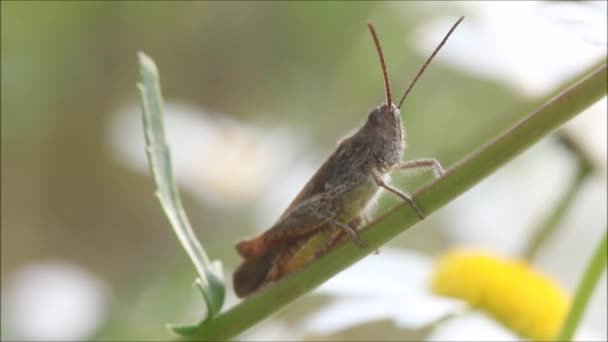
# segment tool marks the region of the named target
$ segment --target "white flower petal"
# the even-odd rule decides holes
[[[507,341],[511,342],[516,341],[521,341],[522,339],[496,321],[484,314],[479,312],[472,312],[460,316],[454,317],[437,326],[431,334],[426,339],[426,341]]]
[[[318,312],[312,314],[310,319],[303,324],[305,328],[321,334],[342,329],[365,322],[386,319],[390,319],[400,326],[415,329],[423,327],[434,322],[448,314],[455,313],[464,308],[464,302],[437,296],[429,292],[428,284],[433,265],[429,258],[416,252],[386,248],[381,251],[380,255],[372,255],[332,279],[320,287],[316,293],[321,294],[329,294],[339,298],[326,306]]]
[[[371,299],[354,299],[352,300],[340,300],[334,303],[328,305],[319,311],[311,314],[308,319],[302,322],[302,327],[304,330],[320,334],[325,334],[346,329],[346,328],[366,322],[390,318],[392,314],[393,305],[389,302],[385,300]]]
[[[584,2],[543,2],[537,12],[541,15],[543,15],[559,24],[566,26],[574,33],[589,43],[599,45],[606,45],[607,41],[606,21],[607,19],[607,1],[586,1]]]
[[[409,289],[421,289],[425,287],[432,268],[432,261],[427,257],[419,253],[387,248],[382,248],[379,255],[372,254],[351,267],[332,278],[316,290],[316,293],[329,294],[336,296],[361,296],[398,298]]]
[[[393,317],[396,323],[404,328],[415,329],[422,328],[431,324],[448,315],[455,314],[462,312],[467,309],[467,304],[462,301],[438,296],[430,294],[420,293],[405,293],[402,302],[392,302],[396,305]]]
[[[606,333],[602,334],[597,331],[591,329],[583,324],[582,323],[575,335],[573,341],[590,342],[596,342],[594,341],[600,342],[604,341],[604,342],[608,340]],[[606,322],[604,319],[604,324]]]
[[[352,298],[340,299],[327,305],[320,310],[311,314],[309,319],[302,323],[304,330],[322,334],[339,331],[359,324],[386,319],[392,320],[399,326],[410,329],[419,329],[431,324],[448,315],[463,311],[467,307],[464,302],[436,296],[421,292],[414,292],[404,288],[402,292],[402,298],[383,297],[379,298]]]

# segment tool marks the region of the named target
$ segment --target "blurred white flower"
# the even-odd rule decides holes
[[[553,139],[544,139],[437,213],[436,219],[451,223],[443,227],[442,232],[456,245],[475,246],[487,248],[505,255],[520,256],[538,224],[548,215],[564,192],[574,176],[575,161]],[[557,233],[547,241],[533,262],[559,280],[570,292],[574,292],[583,271],[582,267],[591,257],[592,249],[580,246],[594,246],[603,233],[607,224],[606,209],[608,205],[606,175],[606,151],[607,137],[606,120],[607,102],[605,98],[563,127],[574,136],[600,168],[599,172],[588,178],[576,195],[574,202],[557,229]],[[594,298],[583,323],[607,336],[606,275],[594,293]]]
[[[601,41],[606,29],[606,4],[583,9],[583,4],[570,5],[582,10],[560,9],[560,20],[555,20],[557,10],[561,4],[555,4],[551,11],[543,11],[544,2],[529,1],[513,2],[494,2],[466,1],[457,3],[466,17],[465,22],[458,29],[458,33],[450,38],[448,49],[444,49],[438,58],[461,69],[482,77],[503,81],[530,96],[539,96],[544,95],[586,68],[592,63],[597,61],[606,54],[606,44],[594,44],[589,41]],[[425,22],[414,35],[417,47],[425,57],[433,49],[456,18],[442,18]],[[573,25],[562,24],[570,15],[579,22],[592,23],[585,26],[585,37],[581,37],[579,30],[573,29]]]
[[[309,157],[298,147],[302,144],[291,130],[286,128],[264,128],[231,120],[221,115],[211,115],[191,106],[166,102],[165,131],[170,148],[175,176],[179,184],[205,203],[215,205],[217,209],[226,208],[233,209],[244,204],[257,206],[255,213],[259,214],[257,226],[261,229],[272,223],[314,171],[315,157]],[[129,167],[145,174],[149,174],[144,142],[141,119],[141,109],[134,105],[118,112],[110,126],[108,140],[119,161]]]
[[[461,301],[438,296],[432,293],[428,286],[434,261],[424,255],[414,252],[383,248],[379,255],[370,256],[337,275],[318,288],[314,293],[331,295],[333,300],[302,323],[304,330],[324,334],[366,322],[384,319],[391,319],[400,326],[415,329],[424,327],[448,315],[466,309],[466,304]]]
[[[25,266],[20,269],[10,278],[8,287],[2,294],[2,306],[3,332],[7,331],[13,333],[15,339],[35,341],[75,341],[88,339],[103,322],[107,308],[107,289],[94,275],[75,265],[64,262],[48,261]]]
[[[537,12],[540,16],[544,16],[554,21],[560,25],[567,26],[567,29],[589,43],[597,45],[606,45],[608,40],[607,37],[607,22],[608,2],[604,1],[596,1],[570,2],[565,1],[561,2],[542,2],[539,6]]]
[[[451,318],[439,324],[425,340],[430,341],[504,341],[510,342],[517,341],[526,341],[484,313],[479,311],[471,311]],[[591,330],[584,326],[580,326],[574,338],[575,341],[581,341],[590,342],[595,341],[599,342],[607,340],[599,334]]]
[[[426,341],[504,341],[512,342],[515,341],[522,341],[522,339],[505,327],[484,313],[477,311],[465,313],[456,317],[452,317],[436,327],[426,339]]]
[[[529,2],[459,2],[467,19],[450,39],[448,49],[444,49],[438,58],[476,75],[506,82],[529,96],[545,95],[569,79],[606,55],[606,2]],[[488,247],[507,255],[518,255],[523,249],[537,223],[545,218],[574,175],[574,161],[549,139],[545,139],[440,211],[436,216],[451,224],[442,231],[456,244]],[[586,249],[572,253],[572,241],[577,241],[577,246],[593,246],[606,227],[606,210],[608,203],[606,191],[607,138],[607,99],[603,99],[563,126],[582,145],[600,168],[599,172],[589,179],[579,192],[572,208],[568,211],[555,236],[546,244],[535,262],[548,270],[571,290],[575,289],[582,272],[581,266],[589,259],[591,251]],[[455,18],[426,22],[415,35],[421,55],[427,55],[435,46]],[[584,323],[606,334],[607,308],[604,276],[595,294]]]
[[[386,248],[378,255],[369,256],[331,279],[316,290],[314,294],[331,296],[331,302],[302,321],[298,327],[298,331],[305,331],[320,336],[332,334],[363,323],[385,320],[391,320],[399,327],[409,330],[416,330],[434,326],[424,340],[431,341],[520,341],[522,338],[482,312],[472,311],[464,301],[438,296],[431,291],[430,285],[435,266],[434,259],[415,252]],[[582,324],[574,339],[578,341],[601,341],[606,339],[604,335]]]

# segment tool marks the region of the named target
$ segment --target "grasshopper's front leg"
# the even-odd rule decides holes
[[[445,172],[438,160],[434,159],[418,159],[413,161],[402,162],[394,166],[393,170],[427,169],[432,168],[436,177],[441,177]],[[425,216],[413,199],[410,195],[396,188],[385,182],[378,172],[374,170],[372,175],[378,186],[383,188],[393,193],[408,202],[413,208],[418,216],[421,220],[425,218]]]
[[[422,212],[417,205],[411,196],[392,186],[385,182],[378,172],[374,171],[372,175],[378,186],[383,188],[393,193],[409,203],[415,211],[418,216],[421,220],[425,218],[424,214]]]
[[[345,241],[348,237],[345,230],[334,230],[330,238],[324,247],[318,250],[316,256],[318,257],[324,254],[333,248],[338,244]],[[349,223],[349,233],[351,230],[356,232],[362,227],[370,221],[366,213],[363,212]],[[365,242],[361,241],[357,233],[353,239],[356,244],[357,244],[362,248],[366,246]]]
[[[393,167],[394,170],[422,169],[426,169],[433,168],[434,173],[436,177],[441,177],[445,172],[438,160],[431,158],[425,159],[419,159],[403,162]]]

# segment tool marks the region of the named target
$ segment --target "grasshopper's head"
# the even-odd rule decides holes
[[[400,110],[393,104],[389,107],[385,104],[375,108],[371,111],[363,128],[366,137],[367,143],[375,159],[383,166],[389,168],[400,161],[404,147],[404,131],[401,122]]]
[[[397,127],[400,128],[401,126],[401,118],[400,111],[393,103],[390,107],[385,104],[382,104],[371,111],[366,122],[365,126],[368,126],[368,129],[373,130],[386,132],[382,135],[388,136],[394,133],[391,128]],[[399,133],[401,130],[399,128]]]
[[[372,24],[368,21],[368,27],[373,38],[380,61],[384,81],[386,100],[385,104],[373,109],[369,115],[368,119],[361,132],[373,155],[380,170],[388,170],[394,165],[399,162],[405,145],[405,132],[401,124],[400,108],[414,85],[436,54],[446,41],[451,34],[464,18],[462,16],[452,27],[448,33],[423,65],[403,95],[397,106],[393,105],[391,91],[386,64],[383,55],[379,40]]]
[[[383,171],[387,171],[394,165],[400,161],[404,146],[403,132],[399,108],[393,104],[389,79],[386,65],[378,37],[372,24],[368,21],[368,27],[373,38],[380,61],[384,82],[386,99],[385,103],[374,109],[369,114],[368,119],[362,130],[366,142],[373,156],[379,170]]]

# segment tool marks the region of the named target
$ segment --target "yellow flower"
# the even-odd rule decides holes
[[[457,251],[448,254],[439,259],[432,280],[432,290],[438,294],[463,299],[472,306],[483,309],[488,312],[504,325],[526,338],[534,340],[550,340],[555,338],[567,313],[569,306],[569,299],[565,292],[552,280],[531,268],[527,263],[501,259],[491,254],[477,251]]]

